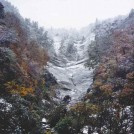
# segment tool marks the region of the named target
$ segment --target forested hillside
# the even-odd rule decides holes
[[[80,30],[50,29],[47,30],[39,26],[38,23],[29,19],[25,19],[20,15],[18,10],[10,3],[4,0],[0,0],[0,134],[133,134],[134,132],[134,9],[129,14],[129,15],[116,17],[116,18],[103,21],[98,20],[94,23]]]
[[[41,128],[42,126],[41,121],[45,114],[45,104],[43,104],[42,99],[51,101],[50,96],[48,92],[49,87],[51,84],[51,80],[49,80],[49,84],[45,81],[46,77],[44,72],[45,66],[49,60],[49,56],[47,52],[50,47],[52,43],[52,39],[48,38],[47,33],[43,28],[39,27],[37,22],[33,22],[28,19],[23,19],[20,15],[16,8],[15,8],[9,3],[3,0],[0,0],[0,16],[0,134],[13,134],[21,133],[25,134],[32,133],[32,134],[37,133],[41,133]],[[47,88],[46,86],[47,83]]]
[[[88,27],[86,30],[87,31],[85,36],[87,41],[89,44],[88,51],[88,55],[89,59],[87,61],[86,66],[94,69],[93,76],[93,82],[89,88],[86,95],[78,102],[70,106],[69,110],[65,113],[59,116],[57,120],[54,115],[58,112],[60,112],[65,108],[57,109],[52,113],[52,118],[50,121],[51,125],[57,130],[59,134],[76,134],[80,133],[91,134],[97,133],[98,134],[133,134],[134,128],[134,83],[134,14],[133,9],[128,16],[120,17],[100,22],[98,20],[88,31]],[[94,35],[94,40],[90,41],[88,39],[92,35]]]

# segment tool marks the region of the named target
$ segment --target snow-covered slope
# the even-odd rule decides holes
[[[49,62],[47,68],[49,72],[53,74],[59,84],[61,88],[59,89],[57,89],[58,95],[62,100],[66,95],[67,95],[71,96],[72,100],[71,102],[75,102],[79,100],[87,91],[87,90],[92,82],[92,74],[93,70],[90,70],[84,66],[88,57],[87,56],[87,52],[88,48],[87,48],[89,44],[93,38],[93,34],[91,37],[92,38],[87,38],[83,40],[84,39],[79,39],[77,40],[72,37],[68,37],[70,38],[71,38],[71,43],[73,44],[68,44],[70,43],[68,38],[63,42],[62,43],[62,39],[58,36],[54,37],[54,47],[56,51],[56,57],[52,60],[54,61]],[[70,45],[71,49],[67,50],[69,45]],[[70,50],[71,52],[73,48],[73,52],[71,54]]]

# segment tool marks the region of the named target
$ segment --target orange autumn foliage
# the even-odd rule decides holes
[[[27,96],[29,94],[34,95],[34,88],[32,87],[26,87],[23,85],[19,85],[15,83],[17,82],[12,81],[10,82],[8,82],[5,84],[6,88],[7,89],[9,93],[14,94],[18,94],[22,96]]]

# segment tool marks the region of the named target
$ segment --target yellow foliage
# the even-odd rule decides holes
[[[33,88],[29,87],[30,88],[22,87],[21,86],[20,95],[22,96],[26,96],[28,94],[33,94],[34,92]]]
[[[44,133],[46,134],[52,134],[51,131],[47,131],[47,132]]]
[[[29,94],[34,94],[34,90],[33,87],[26,87],[23,85],[19,85],[17,84],[13,81],[9,82],[8,82],[5,84],[6,88],[7,90],[8,88],[8,91],[12,94],[18,94],[22,96],[25,96]]]

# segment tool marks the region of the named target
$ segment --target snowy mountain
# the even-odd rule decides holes
[[[134,130],[134,70],[134,10],[132,10],[128,16],[114,18],[103,21],[99,21],[84,28],[79,31],[72,29],[68,30],[64,29],[49,29],[46,31],[43,27],[39,27],[38,22],[34,22],[29,19],[25,19],[19,14],[17,9],[8,2],[4,0],[0,0],[0,134],[81,134],[133,134]]]
[[[94,38],[93,37],[93,33],[91,33],[86,39],[84,36],[80,36],[80,33],[76,32],[72,34],[71,31],[66,31],[66,34],[64,33],[64,38],[63,36],[60,32],[56,31],[55,33],[57,34],[53,35],[53,39],[54,43],[53,44],[55,49],[56,55],[55,53],[55,58],[49,62],[48,61],[48,66],[47,68],[54,76],[59,84],[61,88],[57,89],[58,96],[61,98],[63,98],[67,95],[68,95],[72,98],[73,102],[74,100],[77,101],[87,92],[87,90],[92,82],[92,74],[93,70],[90,70],[84,66],[88,58],[88,54],[87,50],[90,43]]]

